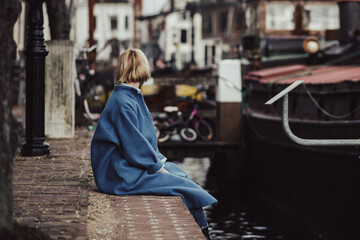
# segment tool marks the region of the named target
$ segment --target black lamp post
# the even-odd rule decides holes
[[[44,110],[45,74],[45,59],[48,53],[45,46],[43,30],[43,16],[42,5],[45,0],[27,0],[30,8],[27,20],[27,37],[25,54],[26,56],[26,130],[25,143],[23,144],[21,154],[24,156],[40,156],[49,154],[49,145],[45,142],[44,125]]]

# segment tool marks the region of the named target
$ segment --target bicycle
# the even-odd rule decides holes
[[[181,111],[185,112],[186,111],[190,112],[189,116],[187,121],[189,122],[189,126],[196,131],[198,138],[199,138],[204,141],[209,141],[213,139],[214,137],[214,133],[213,129],[211,125],[207,120],[202,117],[198,110],[199,106],[198,98],[197,96],[202,93],[206,91],[206,89],[202,88],[201,88],[197,90],[197,92],[192,96],[186,97],[179,100],[177,104],[177,105]],[[213,107],[213,103],[207,102],[210,103]]]
[[[84,117],[92,121],[96,121],[98,120],[107,100],[108,96],[104,84],[98,81],[97,76],[95,71],[89,68],[88,54],[91,52],[96,50],[96,45],[94,45],[89,48],[84,48],[80,49],[80,53],[78,58],[76,58],[76,73],[77,73],[74,84],[75,85],[76,101],[76,111],[81,113]]]
[[[188,121],[184,121],[181,110],[180,112],[177,106],[166,106],[164,109],[164,113],[157,115],[154,119],[154,124],[156,131],[158,142],[165,142],[169,140],[173,135],[178,134],[180,135],[181,139],[188,142],[192,142],[196,140],[197,134],[192,128],[188,127]]]
[[[154,124],[157,131],[158,142],[164,142],[169,140],[171,136],[177,133],[180,134],[181,139],[188,141],[194,141],[200,139],[204,141],[208,141],[212,140],[214,135],[212,126],[202,117],[198,111],[198,104],[196,100],[197,95],[204,91],[203,89],[199,89],[196,93],[193,100],[191,97],[182,98],[176,102],[175,106],[166,106],[164,109],[164,113],[154,117]],[[190,109],[191,111],[189,116],[184,119],[184,112]]]

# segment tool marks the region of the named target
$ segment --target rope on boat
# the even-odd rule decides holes
[[[327,116],[331,118],[338,119],[342,119],[350,116],[359,110],[360,110],[360,106],[357,106],[355,109],[348,113],[341,115],[335,115],[330,113],[321,107],[320,105],[312,95],[311,93],[306,86],[306,84],[302,84],[302,85],[310,99],[321,112]]]

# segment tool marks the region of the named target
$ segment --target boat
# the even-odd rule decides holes
[[[351,39],[343,36],[340,31],[338,44],[295,59],[273,58],[278,61],[262,61],[261,57],[251,58],[257,68],[246,72],[243,78],[243,108],[246,163],[246,178],[250,184],[251,192],[276,209],[291,217],[307,228],[309,234],[298,239],[327,239],[331,240],[350,239],[360,239],[360,190],[360,146],[310,146],[300,145],[289,138],[283,129],[281,115],[283,110],[281,100],[271,105],[264,105],[268,100],[297,80],[304,80],[303,84],[289,92],[289,121],[292,132],[299,137],[309,139],[360,139],[360,42],[355,31]],[[344,25],[351,15],[360,11],[360,3],[356,1],[347,2],[341,1],[339,5],[340,9],[340,25]],[[303,48],[311,39],[307,35],[302,41]],[[286,37],[281,36],[282,46],[286,45]],[[293,36],[287,40],[294,42],[295,37],[300,42],[300,37]],[[261,41],[270,41],[267,35]],[[274,36],[271,41],[276,42]],[[306,53],[306,48],[302,53]]]

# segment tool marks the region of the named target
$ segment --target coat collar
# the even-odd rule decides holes
[[[121,84],[116,84],[114,88],[114,91],[120,91],[121,89],[133,91],[133,92],[138,94],[142,94],[141,91],[141,89],[130,86],[126,84],[120,83]]]

